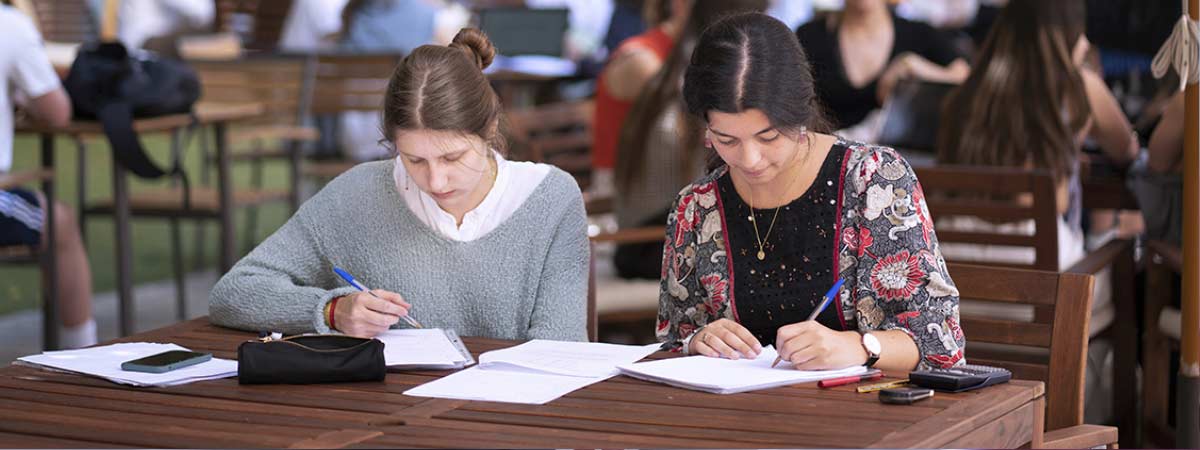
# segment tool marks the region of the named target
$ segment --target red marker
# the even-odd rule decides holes
[[[877,370],[873,370],[863,374],[851,376],[827,379],[819,381],[818,386],[822,388],[829,388],[878,379],[883,377],[882,371]]]

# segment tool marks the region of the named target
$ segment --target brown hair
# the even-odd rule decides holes
[[[943,163],[985,166],[1032,167],[1050,170],[1057,180],[1064,180],[1073,171],[1078,159],[1076,135],[1085,125],[1091,113],[1080,72],[1072,60],[1072,48],[1084,31],[1084,6],[1082,0],[1012,0],[1001,13],[987,38],[967,80],[948,95],[942,113],[937,142],[938,160]]]
[[[614,171],[616,185],[626,190],[641,173],[646,155],[656,150],[647,148],[651,134],[658,125],[659,119],[670,106],[675,105],[682,107],[682,81],[694,48],[703,31],[721,19],[739,13],[764,11],[767,5],[765,0],[695,0],[685,26],[659,72],[648,82],[634,102],[621,128]],[[681,148],[679,163],[683,173],[690,173],[694,152],[703,150],[700,145],[701,127],[696,118],[680,115],[680,126],[677,131]]]
[[[417,48],[397,65],[388,83],[382,110],[382,131],[386,141],[392,141],[397,130],[442,130],[477,136],[494,149],[504,153],[506,144],[499,129],[501,117],[501,104],[482,70],[490,65],[497,52],[485,34],[475,28],[462,28],[449,46],[425,45]]]

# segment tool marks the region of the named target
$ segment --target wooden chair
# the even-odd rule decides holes
[[[554,165],[573,175],[584,190],[590,184],[592,135],[591,128],[594,105],[592,100],[548,104],[534,107],[507,111],[505,115],[508,121],[513,159],[521,159]]]
[[[312,116],[335,116],[349,112],[364,112],[377,113],[381,110],[389,79],[402,57],[395,53],[379,54],[323,54],[316,57],[314,73]],[[354,166],[356,162],[346,158],[342,160],[316,161],[307,161],[303,169],[304,175],[316,178],[331,179]],[[347,156],[346,149],[342,149],[342,155]]]
[[[1180,349],[1180,310],[1171,300],[1180,298],[1178,276],[1183,273],[1182,249],[1163,241],[1146,241],[1144,257],[1146,274],[1141,347],[1143,374],[1141,428],[1143,432],[1143,441],[1139,444],[1147,447],[1155,445],[1167,448],[1175,446],[1176,431],[1169,423],[1171,397],[1170,388],[1173,377],[1171,361]]]
[[[1085,448],[1103,445],[1109,448],[1116,448],[1119,432],[1113,427],[1083,424],[1084,375],[1088,342],[1087,331],[1091,305],[1093,277],[1087,274],[1063,273],[962,264],[950,264],[948,270],[963,299],[1033,306],[1046,313],[1037,315],[1032,322],[1018,322],[975,316],[965,304],[961,312],[961,325],[968,342],[967,355],[968,363],[1003,367],[1012,371],[1015,378],[1043,381],[1047,385],[1044,448]]]
[[[203,101],[212,103],[253,102],[263,104],[264,114],[258,119],[236,127],[228,136],[233,161],[251,163],[251,192],[269,192],[271,198],[286,197],[293,211],[300,206],[300,144],[318,139],[318,131],[303,124],[311,104],[312,59],[304,56],[268,55],[237,60],[219,61],[190,61],[203,87]],[[283,160],[288,162],[289,185],[287,191],[264,191],[263,162],[271,160]],[[251,205],[247,210],[243,247],[248,251],[254,245],[258,223],[258,205]],[[204,144],[206,165],[201,175],[205,186],[209,185],[211,159],[208,155],[208,150]],[[198,227],[198,239],[203,240],[202,230]],[[197,265],[204,253],[197,252]]]
[[[44,248],[37,246],[10,246],[0,247],[0,264],[39,264],[42,279],[43,335],[43,350],[58,350],[58,326],[57,283],[58,277],[54,244],[55,222],[53,210],[53,180],[54,174],[51,169],[39,168],[39,169],[0,173],[0,190],[9,189],[36,182],[41,182],[49,205],[46,209],[46,223],[41,233],[48,245]]]
[[[534,161],[554,165],[572,174],[583,189],[589,185],[591,172],[591,127],[595,104],[590,100],[555,103],[506,111],[511,150],[510,158]],[[647,321],[652,321],[657,314],[658,284],[657,280],[624,280],[602,274],[598,279],[594,276],[596,303],[596,322],[604,328],[634,326],[641,326]],[[665,234],[665,227],[646,227],[642,228],[594,231],[591,236],[591,243],[603,245],[654,242],[663,242]],[[586,196],[587,215],[594,218],[612,212],[612,199]]]
[[[1045,171],[990,167],[944,166],[915,168],[934,222],[938,240],[948,261],[967,262],[996,267],[1011,267],[1100,276],[1107,267],[1113,267],[1108,277],[1111,284],[1114,320],[1099,336],[1107,336],[1112,343],[1114,356],[1112,380],[1135,380],[1137,362],[1136,329],[1133,323],[1122,318],[1135,317],[1133,241],[1123,239],[1112,240],[1067,268],[1059,270],[1058,220],[1055,185],[1050,174]],[[1136,389],[1114,386],[1112,410],[1128,446],[1136,435]],[[942,219],[950,217],[966,217],[993,223],[1033,222],[1033,234],[1020,234],[986,231],[962,231],[944,228]],[[1032,258],[989,261],[974,259],[957,259],[949,247],[956,244],[998,246],[1024,253]]]

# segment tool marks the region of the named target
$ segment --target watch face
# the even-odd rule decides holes
[[[881,352],[881,344],[877,338],[873,335],[868,333],[863,335],[862,342],[864,347],[867,351],[873,355],[879,355]]]

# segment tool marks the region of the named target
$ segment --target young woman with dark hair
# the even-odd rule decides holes
[[[965,342],[958,320],[958,294],[941,257],[919,183],[909,165],[892,149],[843,141],[829,134],[830,127],[819,106],[806,54],[785,24],[762,14],[743,14],[724,19],[703,32],[684,76],[683,95],[688,112],[705,123],[705,141],[716,153],[711,172],[682,190],[668,219],[657,334],[666,349],[732,358],[757,356],[765,344],[774,344],[781,357],[798,369],[830,369],[866,364],[890,370],[951,366],[962,363]],[[840,279],[846,282],[815,321],[806,321],[826,291]]]
[[[463,335],[511,339],[586,340],[586,308],[589,250],[582,196],[572,176],[548,165],[505,161],[501,154],[504,141],[499,131],[501,104],[481,70],[491,63],[496,50],[480,31],[464,28],[449,46],[421,45],[401,61],[389,81],[382,111],[383,134],[394,148],[395,159],[362,164],[333,180],[307,203],[279,230],[235,266],[212,290],[209,313],[214,323],[235,328],[293,333],[335,331],[367,338],[404,322],[399,318],[412,312],[425,327],[453,328]],[[337,265],[375,289],[370,296],[345,285],[331,270]]]
[[[889,8],[887,0],[846,0],[843,11],[829,15],[823,20],[814,20],[797,29],[797,35],[808,56],[816,82],[816,90],[825,105],[829,107],[837,128],[850,128],[862,122],[872,110],[882,107],[898,81],[907,78],[958,84],[970,71],[967,62],[955,50],[949,37],[926,24],[897,17]]]

